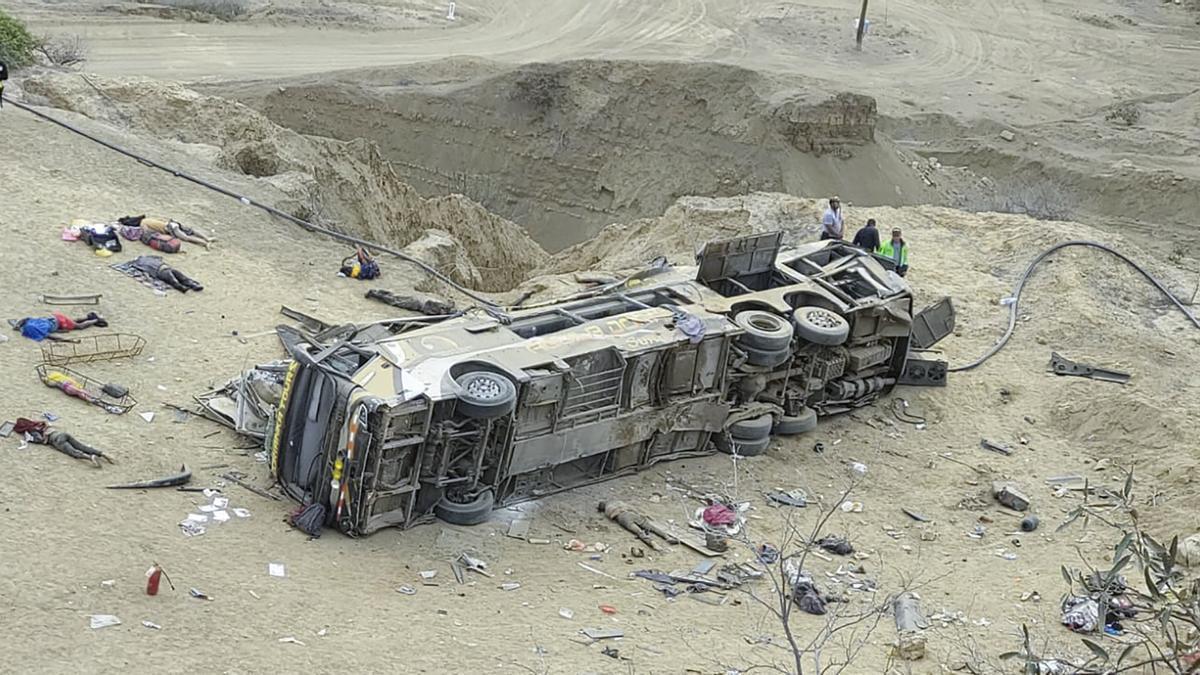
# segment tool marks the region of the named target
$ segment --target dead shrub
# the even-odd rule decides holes
[[[81,64],[86,61],[88,53],[87,45],[79,35],[66,35],[46,36],[39,39],[37,49],[51,65],[61,67],[68,67]]]
[[[163,5],[196,13],[210,16],[222,21],[232,21],[246,14],[249,9],[247,0],[159,0]]]
[[[1105,121],[1122,126],[1134,126],[1140,119],[1141,109],[1137,104],[1130,102],[1125,102],[1116,105],[1109,109],[1105,115]]]
[[[537,68],[519,76],[514,85],[513,98],[539,111],[546,111],[556,106],[567,88],[561,70],[546,68]]]

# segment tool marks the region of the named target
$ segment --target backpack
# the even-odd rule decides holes
[[[141,241],[148,246],[157,251],[165,253],[176,253],[180,250],[182,243],[179,239],[163,234],[146,230],[142,232]]]

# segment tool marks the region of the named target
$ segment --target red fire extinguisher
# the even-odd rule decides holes
[[[146,593],[151,596],[157,595],[159,588],[161,578],[165,575],[161,567],[155,563],[148,569],[146,574],[147,578]],[[174,588],[168,576],[166,576],[168,583],[174,591]]]

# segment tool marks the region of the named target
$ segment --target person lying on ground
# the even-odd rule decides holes
[[[194,228],[182,224],[174,220],[143,216],[125,216],[119,220],[121,225],[131,226],[140,226],[144,231],[154,233],[166,235],[188,242],[204,246],[206,249],[210,249],[215,239]]]
[[[908,268],[908,248],[906,243],[902,237],[901,229],[897,228],[892,230],[892,235],[891,239],[883,243],[876,251],[877,254],[890,259],[894,262],[896,273],[901,277],[905,276]]]
[[[98,458],[103,459],[110,464],[114,461],[102,451],[80,441],[67,432],[55,430],[43,421],[36,421],[25,418],[18,418],[13,428],[14,432],[25,436],[31,443],[48,445],[73,458],[89,460],[95,467],[100,468]]]
[[[144,255],[133,260],[131,264],[133,268],[145,274],[151,279],[161,281],[175,289],[185,293],[189,290],[202,291],[203,286],[180,271],[166,264],[160,256]]]
[[[38,341],[45,339],[55,333],[67,332],[92,327],[108,327],[107,321],[95,312],[90,313],[81,319],[73,319],[60,312],[52,312],[52,317],[25,317],[13,323],[13,329],[21,332],[23,336]]]
[[[862,249],[868,252],[873,252],[880,247],[880,239],[875,219],[868,219],[864,227],[858,230],[853,239],[853,245]]]
[[[87,390],[84,384],[78,381],[66,373],[54,371],[46,374],[44,384],[49,387],[58,389],[71,396],[97,406],[112,414],[122,414],[124,410],[106,401]]]

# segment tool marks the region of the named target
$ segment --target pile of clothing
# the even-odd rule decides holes
[[[63,230],[62,239],[66,241],[82,241],[95,250],[97,256],[106,257],[122,250],[122,244],[116,228],[106,223],[93,223],[81,220],[74,220],[68,228]]]
[[[1134,617],[1137,611],[1128,592],[1127,579],[1123,576],[1110,577],[1099,572],[1095,572],[1084,581],[1088,595],[1070,595],[1063,599],[1061,623],[1076,632],[1087,633],[1095,631],[1100,626],[1100,601],[1107,597],[1106,608],[1103,624],[1104,632],[1113,635],[1120,635],[1123,631],[1121,620]]]

